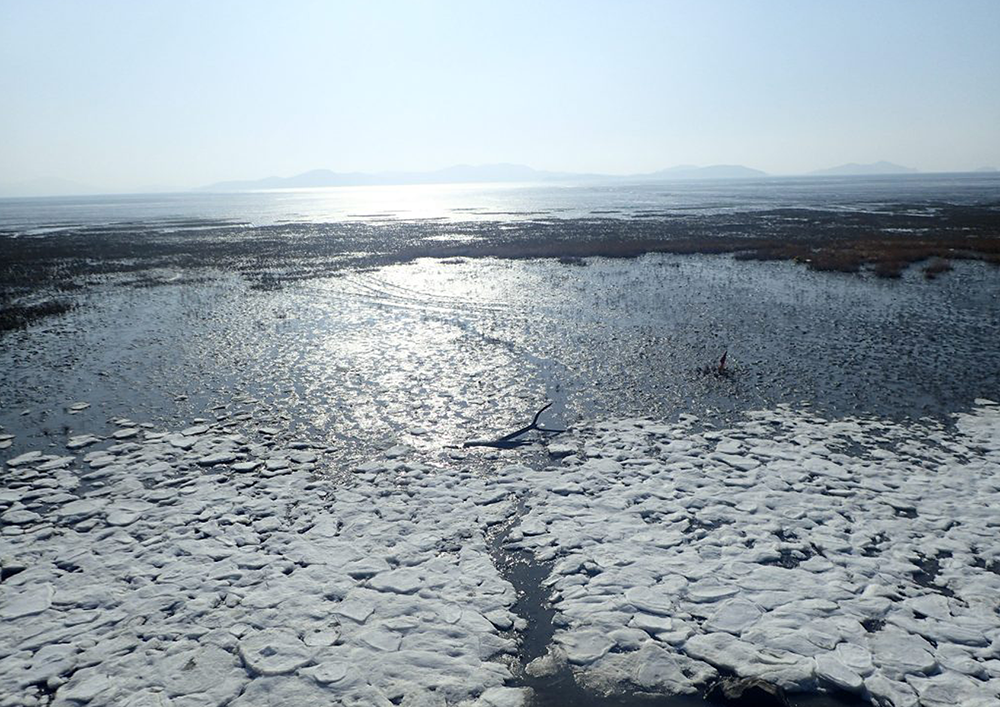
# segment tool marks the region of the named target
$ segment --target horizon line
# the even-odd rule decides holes
[[[922,171],[881,160],[873,163],[852,162],[810,172],[770,173],[737,164],[678,165],[654,171],[622,174],[587,172],[561,172],[537,169],[522,164],[501,162],[478,164],[463,163],[425,171],[387,170],[376,172],[339,172],[326,168],[309,169],[284,178],[273,175],[261,178],[224,180],[201,186],[131,189],[102,188],[58,177],[42,177],[0,185],[0,199],[6,200],[108,196],[173,195],[196,193],[219,194],[305,191],[325,189],[340,189],[435,186],[577,184],[582,183],[599,184],[601,179],[624,181],[631,179],[645,183],[682,183],[754,181],[790,179],[828,179],[914,177],[944,175],[999,174],[1000,170],[989,165],[973,169]],[[409,175],[414,177],[461,168],[481,169],[491,167],[516,167],[530,170],[541,175],[556,175],[546,178],[534,179],[478,179],[362,184],[336,184],[307,186],[227,188],[212,189],[221,185],[293,179],[315,173],[376,177]],[[27,187],[34,182],[43,182],[48,180],[67,183],[67,187],[77,186],[84,191],[29,194],[4,194],[7,188]],[[715,168],[730,168],[751,170],[759,174],[734,176],[670,176],[664,172],[709,170]],[[853,166],[868,167],[884,163],[906,171],[839,174],[830,171]]]

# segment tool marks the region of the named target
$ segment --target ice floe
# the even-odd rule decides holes
[[[550,570],[545,585],[557,616],[548,653],[526,667],[536,677],[568,669],[585,688],[600,692],[695,693],[723,674],[757,678],[787,690],[845,690],[884,705],[997,705],[1000,684],[1000,406],[982,400],[948,426],[929,420],[907,423],[867,419],[826,420],[784,408],[754,413],[725,430],[704,430],[690,415],[671,425],[647,420],[618,420],[578,429],[549,448],[553,464],[543,469],[502,465],[490,474],[424,464],[409,446],[356,467],[347,480],[307,443],[282,444],[269,429],[264,444],[201,422],[179,432],[159,433],[129,420],[115,421],[125,433],[104,441],[77,436],[95,448],[80,458],[29,451],[7,461],[0,493],[0,705],[410,705],[523,706],[530,695],[518,682],[517,643],[526,613],[492,555],[488,532],[514,520],[505,547],[532,554]]]
[[[77,459],[32,452],[8,460],[0,500],[0,622],[0,704],[201,705],[353,704],[364,705],[471,703],[522,705],[523,691],[506,687],[512,677],[509,657],[517,647],[500,626],[513,627],[514,590],[493,567],[484,535],[487,516],[497,523],[504,513],[484,510],[479,502],[495,485],[470,473],[451,474],[410,462],[392,478],[385,469],[343,485],[315,473],[321,457],[304,444],[284,450],[197,424],[176,434],[139,433],[141,426],[122,420],[128,433]],[[51,493],[66,486],[77,493]]]
[[[1000,407],[981,399],[976,410],[956,416],[953,429],[929,420],[905,424],[863,419],[828,421],[784,409],[754,413],[730,430],[695,431],[691,417],[671,427],[644,420],[617,421],[578,431],[578,449],[553,470],[525,475],[527,512],[510,544],[553,564],[549,582],[558,625],[550,658],[570,664],[582,683],[625,686],[630,678],[621,672],[621,656],[635,650],[635,638],[626,634],[613,651],[607,643],[628,626],[643,630],[651,644],[698,665],[673,675],[667,692],[687,692],[715,671],[764,680],[788,690],[836,689],[858,693],[882,705],[952,704],[1000,704],[1000,503]],[[559,452],[574,446],[564,440]]]

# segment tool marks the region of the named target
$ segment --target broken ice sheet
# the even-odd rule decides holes
[[[579,451],[545,469],[501,465],[486,479],[462,468],[379,464],[380,473],[349,478],[348,487],[313,476],[316,460],[289,446],[259,447],[204,422],[180,432],[97,442],[83,460],[31,452],[9,459],[0,501],[0,613],[6,628],[0,635],[0,692],[25,702],[42,699],[38,681],[46,680],[58,704],[115,704],[136,698],[152,702],[262,704],[281,698],[366,703],[445,696],[446,703],[524,704],[510,661],[523,623],[513,588],[495,567],[485,533],[524,504],[509,541],[552,565],[545,586],[558,618],[545,669],[571,669],[581,684],[598,691],[636,688],[667,695],[698,691],[721,670],[766,680],[792,690],[840,689],[899,703],[995,704],[1000,680],[997,560],[1000,556],[995,510],[1000,504],[1000,408],[985,401],[957,418],[946,444],[932,449],[921,441],[940,430],[873,419],[823,420],[784,408],[752,413],[740,424],[711,432],[638,420],[614,420],[575,430]],[[849,434],[862,451],[853,457],[832,451],[834,434]],[[65,482],[97,473],[101,486]]]

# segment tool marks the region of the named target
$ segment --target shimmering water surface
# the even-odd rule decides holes
[[[292,434],[323,441],[354,459],[401,440],[445,457],[463,456],[462,442],[519,428],[548,400],[556,401],[543,420],[559,428],[585,416],[648,415],[671,419],[684,412],[722,419],[737,411],[783,403],[812,405],[827,414],[876,413],[892,417],[944,416],[978,398],[1000,395],[1000,306],[1000,272],[985,264],[961,264],[954,276],[928,284],[917,272],[899,282],[810,272],[792,263],[745,263],[724,257],[650,255],[634,260],[592,259],[582,266],[549,261],[420,261],[290,284],[275,291],[254,289],[242,278],[221,274],[205,280],[138,288],[106,282],[86,293],[86,303],[67,314],[5,335],[0,353],[0,370],[4,370],[4,425],[17,436],[18,448],[50,440],[60,445],[68,430],[107,431],[114,416],[174,426],[196,417],[250,413],[245,426],[277,425]],[[727,377],[698,370],[714,364],[728,350]],[[93,407],[70,416],[64,409],[79,400]]]
[[[603,184],[508,184],[426,185],[305,189],[234,193],[180,193],[46,198],[0,199],[0,233],[49,233],[81,226],[117,225],[185,230],[203,228],[223,222],[261,226],[293,223],[365,222],[398,220],[495,221],[590,218],[643,218],[671,215],[707,214],[785,207],[818,208],[833,210],[896,211],[904,207],[917,213],[943,203],[962,205],[1000,202],[1000,175],[991,173],[823,178],[774,178],[770,179]]]

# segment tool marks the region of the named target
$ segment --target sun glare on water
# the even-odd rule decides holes
[[[479,184],[424,184],[420,185],[391,185],[330,187],[272,191],[292,211],[301,211],[313,220],[331,220],[346,219],[372,221],[384,220],[466,220],[491,214],[509,208],[509,194],[504,194],[520,185],[508,184],[483,185]]]

